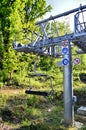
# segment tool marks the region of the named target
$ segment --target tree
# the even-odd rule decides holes
[[[0,62],[1,67],[0,71],[1,81],[5,81],[12,78],[14,74],[19,74],[16,72],[19,72],[20,68],[20,63],[22,63],[21,71],[23,66],[24,67],[28,65],[28,63],[23,61],[24,62],[20,62],[20,58],[21,56],[25,58],[27,56],[18,53],[18,54],[15,52],[12,46],[12,42],[14,38],[16,31],[17,33],[17,38],[21,39],[22,37],[22,40],[24,36],[24,32],[19,34],[19,31],[23,31],[24,29],[29,28],[30,30],[34,30],[35,26],[35,24],[36,20],[48,11],[49,11],[51,7],[50,6],[46,7],[46,1],[44,0],[25,0],[1,0],[0,3],[0,9],[1,7],[0,14],[1,18],[0,19],[0,42],[1,40],[0,49],[0,54],[1,52],[0,59],[1,59]],[[27,67],[23,70],[25,71],[25,70]],[[28,58],[29,60],[29,57]]]

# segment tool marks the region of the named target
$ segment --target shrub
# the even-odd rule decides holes
[[[0,88],[4,87],[3,86],[3,82],[0,82]]]

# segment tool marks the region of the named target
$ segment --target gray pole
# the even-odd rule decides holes
[[[63,73],[64,85],[64,123],[70,125],[72,125],[73,124],[74,116],[73,99],[73,94],[72,79],[72,55],[70,42],[68,46],[69,52],[68,53],[64,55],[64,58],[68,59],[69,63],[68,65],[64,65],[63,69]]]

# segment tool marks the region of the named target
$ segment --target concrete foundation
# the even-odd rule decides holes
[[[84,115],[85,117],[86,113],[86,107],[85,106],[81,106],[81,107],[77,109],[77,114]]]

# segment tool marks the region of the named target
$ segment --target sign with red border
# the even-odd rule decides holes
[[[80,58],[77,58],[73,59],[73,62],[75,65],[80,64]]]

